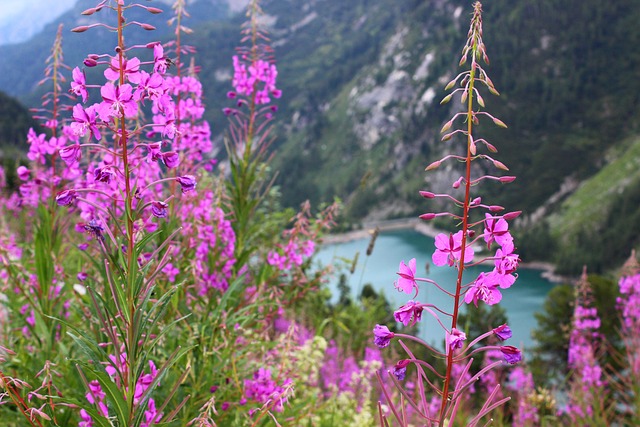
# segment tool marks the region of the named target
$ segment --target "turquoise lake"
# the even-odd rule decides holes
[[[400,261],[408,263],[411,258],[416,258],[417,262],[416,276],[430,278],[449,291],[455,289],[456,270],[448,267],[437,267],[431,264],[431,256],[434,250],[434,239],[412,230],[399,230],[379,233],[371,256],[365,256],[370,239],[361,239],[327,245],[320,248],[317,258],[322,264],[335,263],[345,265],[344,258],[352,260],[356,253],[360,253],[354,274],[349,274],[348,267],[345,269],[353,295],[359,294],[364,284],[369,283],[378,291],[384,293],[394,309],[406,303],[412,296],[397,291],[393,286]],[[545,296],[556,285],[540,275],[543,271],[521,268],[517,272],[519,277],[511,288],[502,290],[503,298],[500,304],[506,310],[513,336],[507,343],[525,349],[530,348],[534,342],[530,334],[536,323],[533,313],[541,311]],[[452,299],[433,286],[422,282],[417,301],[432,303],[451,312],[453,304]],[[442,330],[431,316],[424,312],[420,324],[420,336],[430,342],[439,346],[443,338]],[[484,265],[469,268],[465,275],[465,282],[471,281],[482,271],[490,271],[494,267],[491,261]],[[330,283],[330,288],[337,301],[337,274]],[[430,263],[428,275],[426,271],[426,263]],[[441,318],[446,325],[445,319]]]

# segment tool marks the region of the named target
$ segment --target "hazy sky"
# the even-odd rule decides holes
[[[26,40],[39,31],[47,24],[50,23],[75,4],[77,0],[0,0],[0,45],[10,43],[15,43]]]

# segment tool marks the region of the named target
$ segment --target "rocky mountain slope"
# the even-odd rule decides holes
[[[269,30],[278,61],[279,84],[284,94],[280,104],[274,170],[279,170],[278,184],[287,204],[294,205],[309,197],[315,204],[340,196],[347,204],[347,217],[354,220],[413,215],[434,209],[417,195],[419,190],[446,191],[459,174],[453,165],[425,174],[424,166],[452,149],[452,145],[440,142],[439,129],[460,104],[439,105],[447,81],[458,72],[458,57],[466,35],[471,4],[465,0],[307,0],[263,0],[264,20]],[[640,79],[635,78],[640,65],[640,2],[601,2],[594,0],[492,0],[484,5],[485,39],[491,63],[487,70],[502,96],[484,96],[489,110],[510,125],[508,130],[482,126],[483,135],[501,149],[497,156],[519,177],[514,184],[487,186],[482,190],[487,200],[525,211],[521,252],[531,258],[559,259],[572,271],[583,262],[597,263],[596,269],[606,269],[623,259],[617,256],[640,244],[632,220],[639,210],[635,195],[640,194],[640,179],[630,172],[621,176],[607,172],[637,158]],[[228,102],[224,97],[230,86],[231,59],[243,16],[221,0],[199,0],[190,5],[193,35],[186,40],[197,48],[209,118],[221,141],[226,120],[220,112]],[[27,60],[17,51],[0,47],[0,55],[10,60],[0,63],[0,89],[9,88],[28,103],[34,80],[10,74],[18,67],[27,71],[42,63],[52,41],[51,30],[19,48],[33,53]],[[68,34],[65,38],[66,63],[75,64],[87,51]],[[79,20],[77,13],[67,17],[66,28],[72,28]],[[601,198],[584,196],[590,191],[597,191]],[[160,20],[158,38],[165,38]],[[629,233],[611,232],[621,227]]]

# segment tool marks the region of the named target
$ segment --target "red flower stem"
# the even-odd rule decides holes
[[[472,159],[471,146],[473,126],[473,100],[476,65],[477,39],[473,33],[472,38],[473,38],[471,52],[471,68],[469,76],[468,88],[467,111],[467,152],[465,162],[466,167],[464,183],[465,189],[465,196],[463,205],[462,224],[462,234],[460,258],[458,265],[458,272],[454,302],[453,313],[451,321],[451,330],[457,327],[457,323],[459,312],[463,275],[465,268],[465,255],[467,244],[467,239],[469,224],[470,197],[471,179],[471,163]],[[447,404],[449,401],[449,393],[453,363],[454,351],[448,351],[447,358],[447,367],[443,386],[442,401],[440,409],[440,418],[439,422],[440,426],[444,426]]]
[[[125,208],[127,239],[127,267],[126,271],[127,303],[128,314],[123,313],[123,320],[126,326],[127,334],[127,358],[126,365],[127,373],[123,390],[130,390],[124,394],[129,405],[128,424],[132,424],[134,415],[134,386],[136,382],[136,362],[137,352],[135,339],[136,335],[134,318],[136,309],[135,271],[137,267],[134,251],[134,222],[132,216],[132,208],[131,173],[128,158],[126,119],[123,105],[120,109],[120,144],[122,148],[125,188]],[[119,86],[123,85],[125,81],[125,69],[123,25],[124,21],[122,4],[118,2],[117,11],[118,22],[117,31],[118,38]]]

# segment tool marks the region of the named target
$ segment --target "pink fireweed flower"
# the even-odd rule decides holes
[[[399,269],[397,273],[400,276],[397,281],[394,282],[394,287],[399,291],[404,292],[411,295],[414,289],[418,287],[415,279],[416,267],[416,259],[414,258],[409,261],[408,267],[402,260],[399,265]]]
[[[147,146],[148,152],[151,156],[151,160],[155,161],[161,158],[162,153],[161,150],[162,146],[162,142],[156,142],[152,143],[149,143]]]
[[[500,351],[502,352],[506,362],[510,364],[514,364],[519,362],[522,358],[521,351],[517,348],[513,346],[501,346]]]
[[[504,341],[512,337],[512,332],[510,328],[507,324],[503,324],[493,329],[493,332],[500,341]]]
[[[503,274],[510,274],[517,270],[520,259],[518,254],[513,253],[515,249],[512,241],[506,241],[501,249],[496,250],[494,263],[495,269]]]
[[[108,166],[103,166],[105,167],[99,167],[95,169],[94,170],[94,180],[98,182],[110,183],[113,178],[115,175],[112,169]]]
[[[139,83],[140,75],[139,71],[140,61],[138,58],[135,57],[129,60],[125,59],[123,61],[123,65],[125,80],[131,81],[133,83]],[[109,68],[105,69],[104,75],[107,80],[114,81],[118,80],[120,77],[120,61],[118,57],[112,57]]]
[[[485,227],[483,236],[488,248],[489,248],[494,241],[501,246],[508,242],[512,242],[514,240],[508,231],[508,222],[503,218],[494,218],[491,214],[487,213],[485,215]]]
[[[406,373],[407,367],[411,362],[406,359],[405,359],[398,361],[394,367],[392,372],[396,379],[400,381],[404,380]]]
[[[57,194],[55,199],[57,204],[61,206],[68,206],[72,204],[77,198],[77,192],[74,190],[65,190]]]
[[[86,102],[88,95],[86,88],[86,80],[84,72],[79,69],[79,67],[75,67],[72,72],[72,76],[73,80],[71,83],[71,87],[70,91],[77,96],[82,96],[82,103]]]
[[[144,71],[140,71],[140,81],[134,92],[134,99],[138,101],[144,100],[147,97],[153,101],[158,101],[165,91],[165,82],[162,76],[156,72],[151,75]]]
[[[126,118],[134,118],[137,114],[137,105],[133,97],[133,90],[130,84],[125,84],[118,86],[113,85],[111,82],[107,82],[104,86],[101,87],[101,93],[103,100],[96,108],[101,119],[108,122],[111,118],[120,116],[120,110],[122,109]]]
[[[416,323],[421,320],[423,308],[421,304],[412,300],[411,300],[394,312],[394,318],[399,322],[403,323],[404,326],[408,326],[410,323],[412,327]]]
[[[471,287],[467,291],[464,299],[467,304],[473,302],[476,307],[480,299],[489,305],[494,305],[500,302],[502,298],[502,294],[498,289],[498,284],[489,282],[487,279],[488,276],[483,272],[481,272]]]
[[[84,228],[86,232],[87,232],[98,240],[104,240],[105,238],[103,234],[104,229],[100,222],[94,219],[92,219],[89,223],[84,225]]]
[[[378,347],[383,348],[388,346],[391,339],[396,335],[389,330],[387,326],[377,324],[373,329],[374,337],[374,342]]]
[[[164,55],[164,51],[162,45],[158,43],[153,47],[154,53],[154,67],[153,69],[154,73],[165,74],[167,70],[168,63],[167,59]]]
[[[179,155],[175,152],[171,152],[162,153],[161,156],[162,162],[170,169],[177,167],[180,161]]]
[[[153,201],[151,205],[152,214],[156,217],[159,218],[163,218],[167,217],[168,213],[167,208],[168,210],[168,204],[161,201]]]
[[[515,283],[516,276],[509,274],[505,274],[497,269],[495,269],[490,272],[485,274],[485,283],[495,284],[501,288],[506,289]]]
[[[196,180],[194,176],[192,175],[183,175],[185,176],[177,177],[176,179],[179,183],[181,185],[181,189],[182,193],[186,193],[190,191],[195,190],[196,186]]]
[[[31,171],[26,167],[24,166],[19,166],[16,171],[17,175],[20,180],[25,181],[29,180]]]
[[[87,131],[97,140],[101,140],[101,134],[96,122],[96,114],[99,104],[95,104],[85,109],[81,104],[76,104],[73,108],[73,117],[74,121],[69,125],[75,135],[82,136],[86,135]]]
[[[171,263],[168,263],[162,270],[167,276],[167,280],[172,283],[174,283],[178,274],[180,273],[180,270]]]
[[[458,349],[462,348],[463,344],[466,339],[466,334],[463,332],[453,327],[451,333],[447,332],[446,334],[447,348],[452,351]]]
[[[75,144],[63,148],[59,150],[59,156],[68,166],[72,166],[79,162],[82,153],[79,144]]]
[[[461,247],[463,234],[461,230],[456,233],[447,235],[443,233],[438,234],[435,239],[436,250],[432,256],[433,263],[437,266],[443,266],[446,264],[453,266],[456,260],[460,260],[462,251]],[[465,263],[472,261],[474,254],[473,248],[466,246],[464,254]]]

